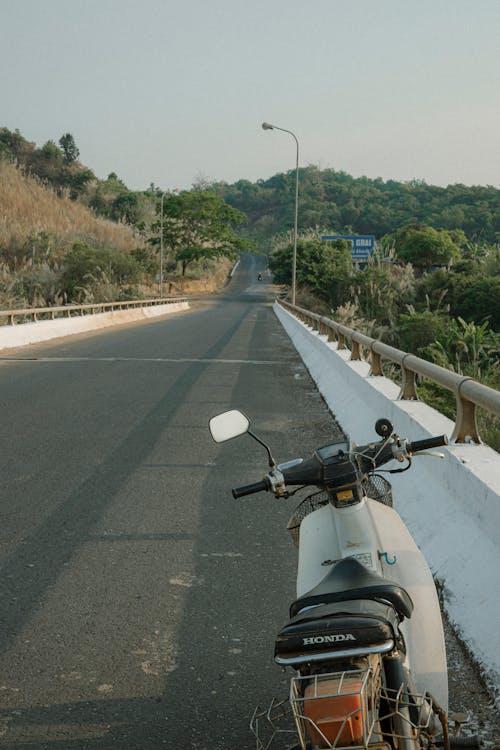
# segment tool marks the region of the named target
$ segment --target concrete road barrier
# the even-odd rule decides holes
[[[186,300],[167,304],[107,312],[68,318],[61,318],[0,327],[0,350],[19,347],[52,339],[105,328],[122,324],[140,321],[166,315],[183,310],[189,309],[189,304]]]

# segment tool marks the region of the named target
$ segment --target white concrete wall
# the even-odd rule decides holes
[[[175,303],[124,310],[87,315],[69,318],[62,318],[0,327],[0,350],[18,347],[51,339],[104,328],[121,324],[139,321],[161,316],[188,309],[189,305],[186,301]]]
[[[395,506],[424,554],[435,576],[444,587],[444,603],[449,618],[477,661],[492,689],[500,689],[500,510],[500,455],[488,447],[464,444],[438,449],[446,454],[446,460],[429,457],[415,457],[412,468],[407,473],[387,476],[393,484]],[[389,417],[399,435],[415,440],[441,434],[451,435],[454,423],[422,402],[398,401],[399,387],[384,377],[370,377],[368,363],[348,360],[350,352],[337,349],[337,343],[327,343],[326,337],[313,331],[276,304],[275,313],[289,335],[333,414],[353,441],[360,444],[377,439],[373,426],[378,417]]]

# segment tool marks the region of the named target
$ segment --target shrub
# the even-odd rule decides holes
[[[132,256],[116,250],[108,249],[98,249],[83,243],[75,243],[72,250],[65,256],[61,281],[62,288],[69,301],[76,302],[88,299],[90,295],[103,285],[119,285],[126,281],[133,284],[139,279],[140,269],[137,262]]]
[[[406,351],[416,354],[423,348],[433,343],[444,335],[446,323],[446,318],[440,313],[427,310],[426,311],[400,315],[398,328],[400,348]]]

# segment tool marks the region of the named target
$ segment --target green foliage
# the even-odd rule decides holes
[[[150,212],[152,220],[154,215],[153,202],[156,196],[150,196],[146,194],[128,190],[125,183],[113,172],[108,175],[106,180],[100,181],[91,188],[89,199],[89,205],[98,215],[112,220],[126,223],[138,227],[143,227]]]
[[[0,130],[0,155],[8,159],[15,160],[22,159],[23,155],[34,150],[36,145],[28,142],[20,133],[19,130],[11,131],[7,127],[2,127]]]
[[[65,164],[71,164],[77,160],[79,155],[79,151],[76,145],[74,138],[71,133],[65,133],[59,140],[59,144],[62,150],[63,154],[63,159]]]
[[[492,243],[500,236],[500,189],[493,187],[451,185],[446,188],[429,185],[422,181],[402,182],[363,177],[355,178],[345,173],[331,169],[321,170],[313,165],[299,169],[299,231],[314,227],[342,232],[348,227],[356,234],[373,234],[379,238],[394,232],[396,228],[411,224],[423,224],[439,229],[462,230],[469,239],[473,238]],[[248,234],[268,247],[272,236],[292,228],[294,217],[294,191],[295,169],[254,183],[242,179],[233,184],[219,183],[211,187],[227,202],[246,213],[249,217]]]
[[[441,335],[437,336],[435,341],[423,349],[422,353],[429,359],[439,365],[455,371],[455,372],[481,380],[484,375],[498,367],[498,359],[500,352],[500,335],[490,329],[487,321],[479,325],[468,323],[460,317],[456,320],[451,320]]]
[[[333,242],[325,242],[319,239],[298,239],[297,244],[297,268],[296,272],[297,286],[306,286],[321,299],[332,305],[340,306],[347,300],[349,278],[352,272],[352,259],[347,242],[340,240]],[[274,274],[275,281],[279,284],[291,284],[292,268],[293,244],[288,244],[276,250],[270,257],[269,264]]]
[[[419,399],[431,406],[442,414],[453,420],[456,418],[456,400],[453,392],[431,381],[425,380],[419,380],[417,389]]]
[[[443,230],[437,230],[430,227],[417,225],[405,227],[397,232],[395,236],[395,247],[398,258],[415,266],[428,267],[439,265],[448,265],[460,257],[459,235]]]
[[[481,254],[474,257],[467,257],[458,263],[449,271],[443,269],[422,275],[418,282],[416,300],[422,306],[429,298],[434,300],[443,295],[452,317],[461,317],[468,322],[481,323],[487,319],[490,323],[491,327],[497,331],[500,327],[500,266],[498,249],[494,247],[483,248]]]
[[[113,201],[111,205],[110,218],[111,218],[117,221],[124,221],[130,224],[137,224],[141,219],[141,203],[139,195],[133,192],[127,191],[117,196]]]
[[[76,160],[79,153],[73,138],[68,132],[59,141],[61,148],[52,140],[48,141],[40,148],[24,139],[18,131],[11,132],[6,128],[0,128],[0,156],[13,160],[56,190],[59,194],[67,189],[73,201],[85,193],[89,182],[96,180],[92,170],[81,166]]]
[[[75,243],[71,251],[65,256],[61,283],[63,292],[69,302],[79,302],[92,300],[99,301],[104,301],[106,287],[110,288],[115,295],[118,290],[112,289],[113,285],[119,286],[127,282],[128,284],[137,282],[140,272],[140,268],[136,259],[132,256],[120,251],[111,249],[97,249],[83,243]]]
[[[147,274],[151,275],[156,273],[158,269],[158,261],[149,248],[139,247],[140,248],[133,249],[130,254],[140,268]]]
[[[226,203],[211,191],[201,190],[167,194],[163,202],[163,245],[175,260],[181,262],[183,276],[189,264],[196,260],[220,257],[234,257],[237,252],[246,248],[246,243],[234,233],[234,228],[245,220],[244,215]],[[161,241],[161,224],[159,220],[153,227],[155,233],[149,242],[158,249]],[[160,213],[160,204],[157,209]]]
[[[475,321],[479,322],[488,320],[493,328],[497,330],[500,329],[500,276],[494,277],[475,277],[471,278],[468,284],[464,284],[464,288],[455,294],[453,311],[457,314],[460,312],[464,319],[470,322]]]
[[[432,344],[437,340],[444,336],[448,320],[441,313],[426,310],[422,312],[416,312],[400,315],[398,328],[400,349],[416,354],[420,352],[423,348]]]
[[[47,161],[59,164],[63,162],[63,154],[60,148],[52,140],[48,140],[43,146],[41,150],[41,156]]]

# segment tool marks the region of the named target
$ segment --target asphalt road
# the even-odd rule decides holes
[[[256,279],[264,260],[249,256],[244,261],[231,285],[221,294],[194,302],[190,311],[155,320],[0,353],[0,469],[0,747],[15,750],[184,750],[244,750],[255,747],[248,725],[254,709],[288,693],[288,676],[273,663],[274,635],[287,618],[288,603],[294,598],[295,550],[284,527],[295,503],[261,495],[234,501],[229,488],[261,478],[266,469],[265,451],[247,436],[221,446],[214,445],[206,427],[210,416],[230,408],[240,408],[251,417],[254,430],[271,444],[277,460],[286,460],[340,436],[339,430],[271,309],[272,287]],[[476,708],[483,708],[484,739],[492,737],[487,700],[470,664],[465,672],[463,653],[450,632],[451,682],[456,708],[469,707],[472,684]]]
[[[226,292],[194,303],[192,310],[158,320],[5,352],[0,358],[0,460],[2,476],[0,539],[0,706],[0,747],[94,750],[181,748],[232,750],[254,747],[247,725],[254,708],[288,692],[286,675],[272,662],[275,631],[286,621],[288,604],[294,597],[295,551],[285,528],[294,501],[279,503],[267,495],[234,501],[229,488],[261,478],[267,467],[264,450],[247,436],[219,447],[211,441],[207,426],[210,415],[239,407],[251,417],[255,431],[270,443],[279,460],[289,459],[337,436],[338,429],[271,308],[271,286],[256,279],[264,260],[248,257]]]

